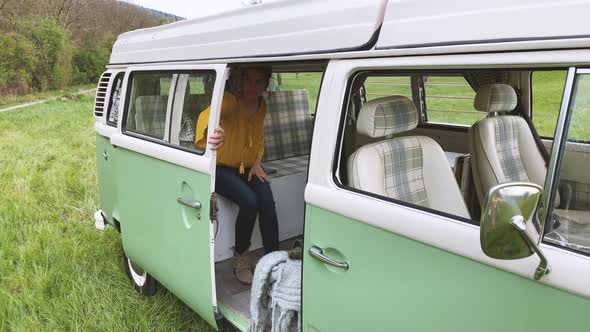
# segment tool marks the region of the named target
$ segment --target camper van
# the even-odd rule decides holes
[[[95,216],[97,228],[108,225],[119,230],[125,255],[124,267],[134,287],[144,295],[154,294],[159,286],[171,291],[214,328],[222,316],[244,332],[250,321],[250,288],[237,282],[230,267],[237,205],[216,192],[216,151],[195,146],[195,126],[199,113],[210,106],[208,137],[218,127],[222,97],[243,66],[263,65],[272,67],[272,81],[266,93],[265,144],[262,165],[270,177],[278,216],[281,248],[288,250],[295,239],[303,240],[301,315],[303,331],[588,331],[585,318],[590,310],[590,29],[587,22],[590,1],[470,1],[304,0],[271,2],[213,16],[124,33],[116,40],[107,69],[99,80],[94,111],[100,207]],[[256,226],[251,248],[252,261],[261,256],[261,239]]]

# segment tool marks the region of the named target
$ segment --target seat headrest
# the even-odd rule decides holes
[[[374,138],[381,137],[414,129],[418,123],[418,113],[412,100],[404,96],[399,95],[395,95],[372,100],[364,104],[361,108],[357,123],[357,132]]]
[[[478,111],[490,113],[499,112],[508,112],[514,110],[517,104],[517,96],[515,90],[510,85],[504,84],[489,84],[479,88],[476,94],[474,102],[474,106]]]

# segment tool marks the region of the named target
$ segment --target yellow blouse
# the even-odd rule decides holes
[[[264,121],[266,110],[266,105],[263,98],[260,98],[259,108],[256,111],[251,113],[241,109],[237,97],[231,93],[225,92],[223,98],[219,126],[223,128],[225,133],[224,143],[217,151],[217,164],[235,168],[240,168],[240,173],[244,173],[246,168],[251,167],[257,159],[262,159],[264,148]],[[210,106],[199,115],[196,127],[195,144],[201,148],[205,148],[207,141],[207,130],[210,111]]]

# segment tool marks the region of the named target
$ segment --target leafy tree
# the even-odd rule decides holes
[[[24,36],[17,33],[12,32],[5,34],[0,34],[0,62],[0,93],[15,95],[29,93],[32,89],[33,73],[36,67],[36,52],[34,44]]]
[[[65,32],[54,20],[49,19],[33,24],[30,29],[30,36],[31,40],[35,46],[37,55],[37,65],[33,75],[33,81],[34,87],[40,90],[44,90],[57,87],[56,80],[53,74],[60,74],[61,69],[58,65],[58,58],[61,54],[65,45]]]
[[[0,98],[7,95],[28,93],[32,91],[60,88],[73,83],[95,83],[108,62],[115,36],[127,31],[159,25],[180,19],[175,16],[140,7],[126,2],[111,0],[0,0]]]
[[[113,43],[103,43],[102,45],[92,46],[88,46],[77,49],[72,61],[74,69],[74,82],[78,84],[98,81],[99,78],[109,60],[111,51],[110,46]]]

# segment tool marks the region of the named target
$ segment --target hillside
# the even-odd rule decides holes
[[[30,93],[62,88],[75,84],[95,83],[108,61],[112,46],[117,35],[124,32],[169,23],[183,18],[174,15],[115,0],[0,0],[0,46],[0,94],[0,99]]]
[[[144,7],[143,6],[133,5],[140,9],[145,11],[153,15],[163,18],[163,19],[168,20],[172,22],[183,20],[187,19],[186,18],[178,16],[168,13],[153,9]]]

